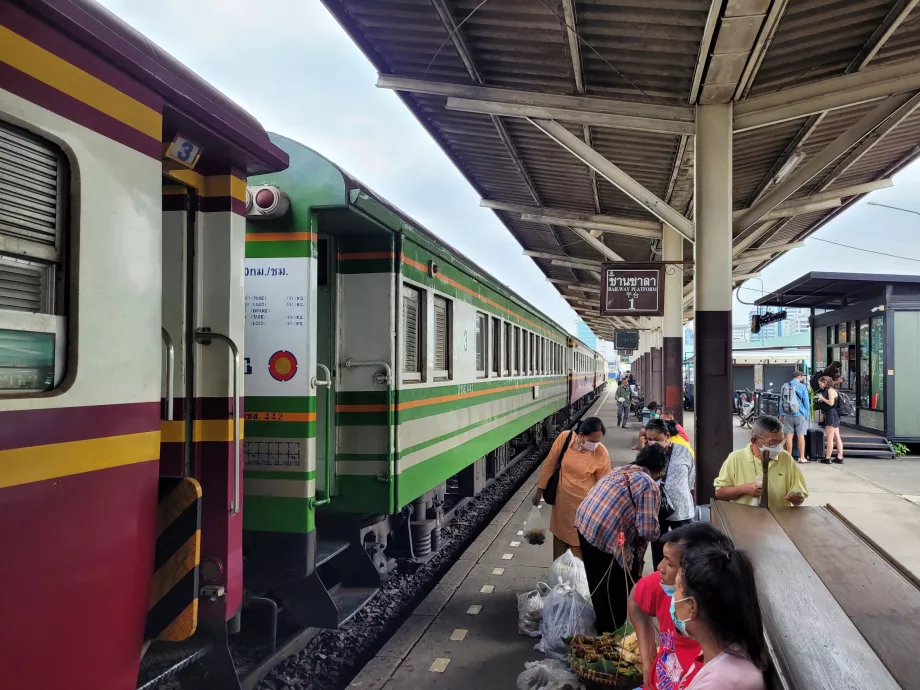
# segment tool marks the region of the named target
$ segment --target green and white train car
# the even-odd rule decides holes
[[[399,555],[421,560],[438,548],[439,528],[461,505],[506,469],[516,449],[542,438],[554,426],[591,401],[607,381],[606,360],[442,241],[315,152],[291,140],[273,134],[272,141],[291,156],[287,171],[250,179],[247,193],[244,496],[244,548],[248,589],[277,592],[303,625],[334,627],[356,611],[374,592]]]

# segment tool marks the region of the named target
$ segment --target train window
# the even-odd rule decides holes
[[[487,315],[477,312],[476,316],[475,331],[475,359],[476,373],[478,378],[484,378],[486,374],[487,347],[488,335]]]
[[[424,338],[423,323],[424,303],[422,290],[407,285],[403,285],[402,297],[403,301],[403,344],[404,348],[403,363],[403,381],[422,381],[424,351]]]
[[[65,373],[66,348],[65,281],[66,204],[69,197],[69,171],[66,158],[57,145],[0,120],[0,393],[45,392],[59,384]]]
[[[451,378],[452,360],[452,302],[446,298],[435,296],[433,301],[434,315],[434,376],[436,380],[447,380]]]
[[[501,373],[501,355],[502,351],[501,342],[501,320],[492,316],[491,323],[492,328],[491,349],[491,372],[492,376],[499,376]]]
[[[529,371],[529,359],[531,355],[531,345],[528,332],[525,330],[522,331],[522,366],[521,375],[528,375]]]
[[[521,334],[521,329],[518,327],[514,327],[514,375],[517,375],[521,373],[522,361]]]
[[[530,367],[531,373],[535,375],[539,373],[539,337],[532,333],[529,335],[531,343],[531,350]]]
[[[329,263],[328,246],[329,243],[327,238],[319,238],[317,241],[317,283],[318,287],[328,287]]]
[[[513,326],[509,323],[504,323],[504,358],[502,364],[502,375],[506,376],[510,375],[510,371],[512,366],[513,340]]]

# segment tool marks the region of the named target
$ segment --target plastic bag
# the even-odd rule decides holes
[[[544,602],[544,598],[550,592],[549,587],[544,583],[538,583],[536,589],[517,595],[518,609],[518,632],[523,635],[531,637],[540,637]]]
[[[566,584],[554,586],[544,599],[543,616],[541,627],[542,639],[534,648],[552,659],[565,660],[568,652],[563,639],[576,635],[596,636],[596,619],[592,605],[586,598]]]
[[[552,588],[558,585],[567,583],[586,599],[590,597],[590,593],[584,563],[573,555],[570,549],[553,562],[548,571],[547,583]]]
[[[530,544],[537,545],[541,545],[545,543],[548,526],[548,521],[541,511],[539,506],[534,506],[528,515],[524,525],[524,536]]]
[[[517,690],[579,690],[583,687],[577,675],[572,672],[567,665],[555,660],[550,659],[525,663],[525,670],[518,676],[516,684]]]

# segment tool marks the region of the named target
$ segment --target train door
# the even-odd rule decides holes
[[[335,494],[335,416],[337,352],[337,310],[336,243],[335,238],[329,235],[319,235],[317,242],[317,330],[316,355],[317,359],[316,418],[316,494],[325,493],[327,467],[331,473],[328,483],[330,496],[322,495],[323,500]],[[329,382],[325,387],[320,383],[325,380]]]

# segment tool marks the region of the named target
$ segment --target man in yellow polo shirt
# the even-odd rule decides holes
[[[775,417],[763,416],[756,419],[752,426],[752,437],[749,445],[729,454],[714,482],[716,499],[732,501],[749,505],[758,505],[761,499],[762,465],[763,451],[768,450],[771,455],[768,486],[770,508],[785,505],[800,505],[808,494],[806,483],[797,463],[784,448],[784,432],[781,422]]]

